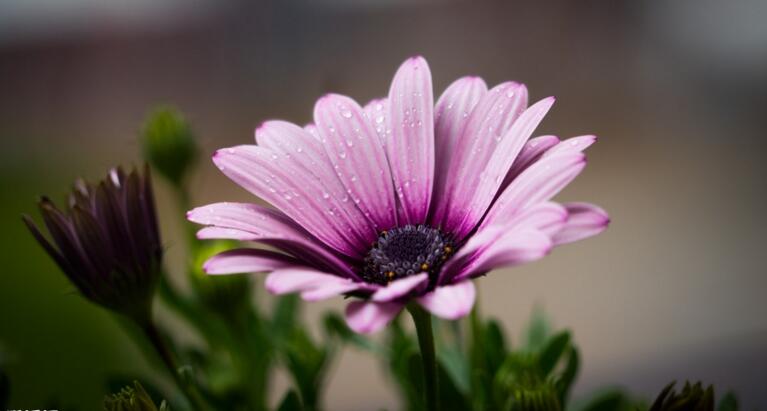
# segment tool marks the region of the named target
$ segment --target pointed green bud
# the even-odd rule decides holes
[[[104,400],[104,411],[171,411],[164,400],[158,409],[149,395],[139,383],[135,381],[133,386],[125,387],[118,393],[106,396]]]
[[[672,382],[664,388],[652,405],[650,411],[714,411],[714,391],[712,385],[704,388],[700,381],[692,385],[687,381],[684,387],[679,394],[673,388],[676,382]]]
[[[181,184],[197,158],[198,148],[194,136],[188,123],[180,111],[173,107],[167,106],[162,106],[155,109],[147,118],[141,132],[141,141],[145,158],[161,175],[177,186]]]

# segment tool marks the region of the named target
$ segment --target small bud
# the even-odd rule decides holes
[[[83,296],[96,304],[126,315],[139,322],[147,321],[150,314],[151,302],[157,280],[160,274],[163,250],[161,245],[149,171],[147,166],[143,177],[136,169],[126,175],[120,168],[111,170],[108,176],[94,186],[78,180],[70,197],[68,206],[62,211],[51,201],[43,196],[38,205],[51,240],[47,239],[29,216],[24,215],[23,220],[35,238]]]
[[[652,405],[650,411],[714,411],[714,391],[712,386],[705,387],[704,389],[700,381],[693,385],[686,381],[684,388],[678,394],[673,388],[676,382],[672,382],[664,388]]]
[[[198,149],[191,128],[181,113],[177,109],[167,106],[162,106],[155,109],[148,117],[141,132],[141,139],[145,158],[161,175],[177,186],[181,184],[197,157]]]
[[[119,393],[106,396],[104,400],[104,411],[171,411],[164,400],[158,409],[151,398],[141,385],[135,380],[134,385],[123,388]]]

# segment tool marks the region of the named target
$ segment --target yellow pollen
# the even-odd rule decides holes
[[[393,271],[388,271],[386,274],[387,278],[390,280],[392,280],[395,275],[395,272]]]
[[[453,250],[454,249],[450,246],[445,246],[444,248],[444,252],[450,254]]]
[[[425,263],[423,263],[420,268],[421,268],[422,271],[427,271],[429,269],[429,265]]]

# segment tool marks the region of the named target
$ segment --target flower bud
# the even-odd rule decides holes
[[[180,111],[172,107],[163,106],[157,108],[148,116],[141,133],[141,140],[145,158],[160,174],[176,186],[180,185],[197,157],[198,148],[190,127]]]
[[[68,207],[62,211],[51,201],[43,196],[38,205],[51,240],[47,239],[30,217],[25,215],[23,219],[35,238],[84,297],[101,306],[126,315],[141,323],[149,319],[152,298],[156,282],[160,275],[163,250],[161,246],[149,170],[146,166],[143,177],[136,169],[126,175],[120,168],[111,170],[107,177],[94,186],[78,180],[70,197]]]
[[[104,399],[104,411],[171,411],[164,400],[158,409],[151,398],[141,385],[135,380],[133,387],[128,386],[124,388],[119,392],[115,394],[109,395]]]
[[[672,382],[664,388],[652,405],[650,411],[714,411],[714,391],[712,386],[705,387],[704,389],[700,381],[692,385],[687,381],[684,387],[679,394],[673,388],[676,382]]]

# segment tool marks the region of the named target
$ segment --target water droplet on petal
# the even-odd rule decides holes
[[[342,110],[340,114],[341,114],[341,116],[348,119],[352,117],[352,112],[349,110]]]

